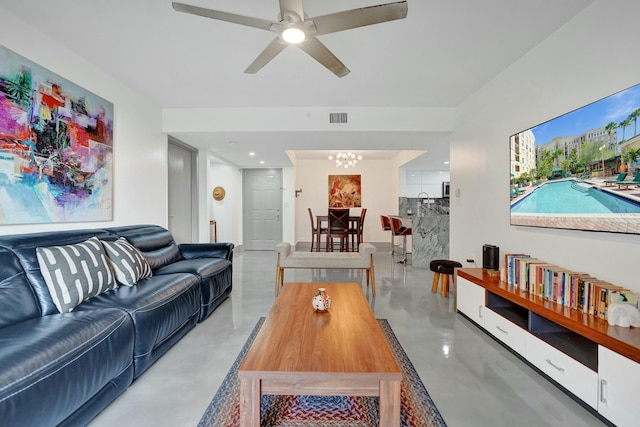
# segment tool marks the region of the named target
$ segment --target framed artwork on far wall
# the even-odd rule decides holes
[[[347,208],[356,207],[362,207],[361,182],[361,175],[328,175],[328,188],[329,208],[343,207]]]
[[[112,103],[73,83],[1,45],[0,46],[0,225],[19,224],[107,221],[113,219],[113,122],[114,108]]]

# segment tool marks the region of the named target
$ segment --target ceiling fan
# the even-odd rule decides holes
[[[339,12],[312,18],[308,18],[303,10],[302,0],[279,0],[280,12],[277,22],[199,7],[176,2],[172,2],[173,9],[177,11],[275,32],[279,34],[248,67],[244,73],[256,73],[278,54],[291,44],[295,44],[340,78],[351,72],[327,47],[318,40],[317,36],[398,19],[406,18],[408,8],[407,0]]]

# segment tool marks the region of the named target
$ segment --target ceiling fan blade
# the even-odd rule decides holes
[[[293,12],[297,14],[302,22],[304,21],[304,12],[303,7],[302,0],[279,0],[280,6],[281,14],[284,15],[286,11]]]
[[[280,39],[278,35],[263,51],[249,66],[244,72],[251,74],[255,74],[276,56],[285,49],[288,45]]]
[[[260,29],[271,30],[271,28],[274,23],[272,21],[240,15],[220,11],[194,6],[176,2],[172,2],[173,9],[177,11],[209,18],[243,25]]]
[[[314,37],[310,37],[307,41],[297,45],[299,47],[308,54],[319,62],[328,69],[333,72],[336,76],[341,77],[347,75],[350,71],[327,47]]]
[[[312,18],[317,30],[316,35],[327,34],[344,30],[380,23],[393,20],[402,19],[406,17],[408,8],[407,1],[402,1],[385,4],[350,10]]]

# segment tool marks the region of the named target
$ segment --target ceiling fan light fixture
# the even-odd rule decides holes
[[[304,31],[297,27],[293,26],[284,29],[281,33],[281,38],[288,43],[293,44],[298,44],[302,42],[306,39],[306,35]]]
[[[345,77],[351,71],[315,36],[406,18],[407,14],[407,0],[403,0],[332,13],[316,17],[308,17],[303,7],[303,0],[279,0],[280,12],[276,21],[258,18],[185,4],[173,1],[172,6],[175,11],[275,32],[277,36],[243,72],[254,75],[290,44],[298,44],[301,49],[338,77]]]

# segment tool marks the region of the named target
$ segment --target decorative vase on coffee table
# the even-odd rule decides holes
[[[326,292],[326,288],[318,288],[317,294],[313,297],[312,301],[312,305],[314,309],[318,312],[327,312],[331,305],[331,300],[330,296]]]

